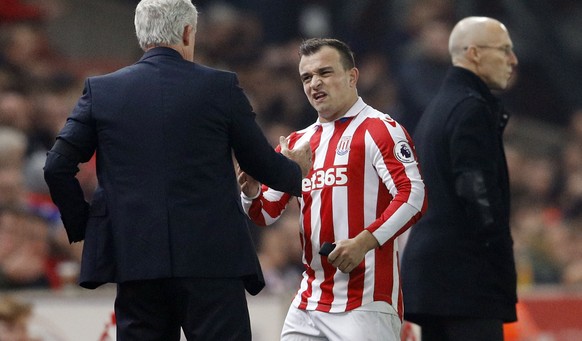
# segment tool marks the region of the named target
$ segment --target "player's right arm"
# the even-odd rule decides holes
[[[254,223],[260,226],[265,226],[270,225],[276,221],[283,213],[292,195],[282,192],[274,190],[260,183],[242,170],[238,169],[238,181],[241,187],[241,203],[245,212]]]

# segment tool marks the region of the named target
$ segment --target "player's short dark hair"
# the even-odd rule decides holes
[[[347,70],[351,69],[355,67],[355,62],[354,55],[349,46],[345,43],[339,40],[330,38],[313,38],[303,41],[299,48],[299,56],[308,56],[313,54],[319,51],[322,47],[327,46],[337,50],[340,54],[341,62],[345,69]]]

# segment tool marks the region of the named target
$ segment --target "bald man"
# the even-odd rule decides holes
[[[508,174],[501,134],[509,117],[490,90],[505,90],[518,61],[513,49],[513,43],[505,26],[494,18],[470,17],[462,20],[453,28],[449,41],[449,49],[453,65],[448,72],[441,88],[421,117],[414,135],[419,161],[422,166],[428,193],[428,209],[424,217],[412,228],[403,254],[402,271],[405,319],[421,325],[422,341],[451,341],[455,340],[488,341],[503,340],[503,323],[516,321],[516,275],[509,221],[509,189]]]

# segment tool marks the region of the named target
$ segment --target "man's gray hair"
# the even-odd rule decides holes
[[[149,48],[162,45],[172,45],[180,43],[184,29],[187,25],[191,25],[196,30],[198,12],[190,0],[142,0],[136,7],[135,17],[134,21],[137,38],[140,46],[144,51]]]

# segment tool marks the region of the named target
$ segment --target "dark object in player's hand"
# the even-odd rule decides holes
[[[320,255],[327,256],[333,251],[336,245],[329,242],[324,242],[319,252]]]

